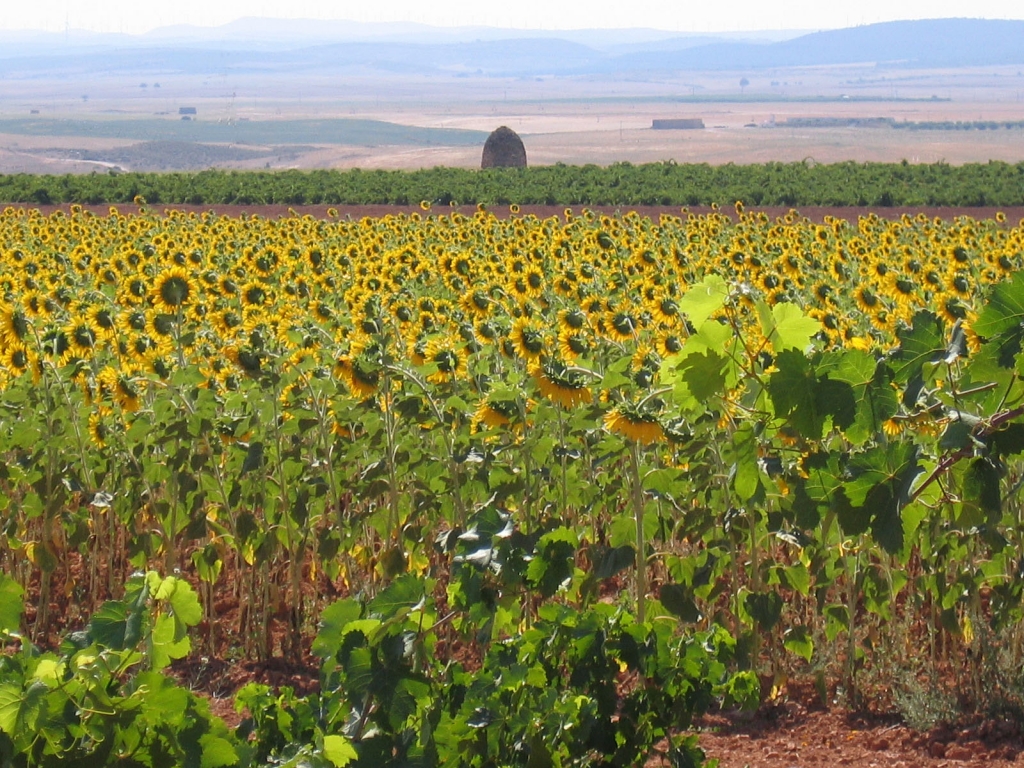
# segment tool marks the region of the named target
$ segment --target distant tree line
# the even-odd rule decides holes
[[[821,164],[807,162],[727,165],[661,163],[570,166],[563,165],[477,170],[440,167],[421,171],[333,170],[265,172],[207,171],[183,173],[120,173],[54,176],[0,175],[0,201],[8,203],[48,204],[71,203],[129,203],[141,196],[148,204],[339,205],[389,204],[412,205],[425,201],[435,204],[663,205],[672,206],[727,204],[740,200],[750,205],[814,206],[1024,206],[1024,163],[992,162],[968,165],[855,163]]]
[[[894,122],[893,127],[901,129],[918,130],[987,130],[1010,129],[1024,129],[1024,121],[914,121]]]
[[[1019,129],[1024,128],[1024,121],[897,121],[892,117],[801,117],[788,119],[778,123],[778,127],[816,128],[856,127],[861,128],[890,128],[909,130],[980,130]]]

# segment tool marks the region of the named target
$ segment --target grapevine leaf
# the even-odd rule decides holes
[[[769,631],[776,625],[781,618],[783,603],[781,596],[777,592],[757,593],[751,592],[746,597],[744,603],[747,612],[763,630]]]
[[[328,760],[337,768],[343,768],[358,757],[357,752],[348,739],[340,735],[332,734],[324,737],[323,751],[324,757]]]
[[[782,571],[786,585],[790,588],[803,595],[808,595],[810,588],[810,571],[802,562],[798,562],[792,565],[784,567]]]
[[[869,525],[874,539],[891,555],[903,548],[904,532],[901,511],[909,501],[911,488],[914,480],[922,470],[919,461],[919,447],[909,442],[879,446],[858,456],[850,462],[849,469],[854,478],[843,486],[852,509],[839,511],[840,523],[848,535],[863,532],[865,524]]]
[[[151,595],[156,601],[164,601],[171,595],[174,589],[175,578],[171,576],[161,579],[159,575],[156,571],[149,571],[146,575],[146,583]]]
[[[723,306],[728,295],[728,287],[725,280],[718,275],[710,274],[702,282],[690,288],[685,295],[681,297],[678,303],[680,309],[694,327],[698,328],[715,312]]]
[[[333,603],[323,610],[320,617],[320,629],[312,645],[312,653],[321,658],[327,658],[333,656],[340,650],[344,637],[343,628],[360,617],[362,607],[358,601],[351,599],[343,599]]]
[[[595,545],[589,555],[593,564],[593,575],[600,580],[608,579],[635,565],[635,551],[632,546],[626,545],[615,547],[607,547]]]
[[[1024,423],[1011,423],[989,435],[988,440],[990,450],[1001,456],[1014,455],[1024,452]]]
[[[962,449],[969,444],[972,430],[971,426],[963,420],[957,420],[949,423],[940,439],[940,448],[946,451]]]
[[[758,443],[752,422],[745,422],[736,430],[731,444],[726,452],[725,458],[732,464],[734,471],[733,486],[740,499],[745,502],[750,500],[757,492],[760,482],[760,473],[758,465]]]
[[[264,443],[257,441],[248,444],[246,455],[241,468],[241,474],[243,475],[256,470],[263,466],[264,460]]]
[[[344,667],[346,687],[352,696],[362,696],[375,682],[373,656],[370,648],[363,647],[352,647],[348,654]]]
[[[719,396],[724,393],[726,381],[725,367],[728,361],[725,357],[709,349],[708,351],[687,355],[679,367],[683,380],[689,388],[691,394],[699,401],[705,401],[714,396]]]
[[[769,392],[777,415],[787,419],[792,427],[805,437],[811,439],[820,439],[828,417],[836,427],[845,428],[854,423],[857,415],[857,405],[851,385],[844,381],[830,379],[827,375],[819,379],[811,361],[801,352],[793,349],[780,353],[776,359],[777,370],[769,379]]]
[[[946,354],[946,344],[943,337],[941,320],[933,313],[922,310],[915,314],[911,328],[898,333],[900,347],[895,359],[894,371],[896,380],[901,384],[905,384],[919,377],[925,364],[942,360]]]
[[[395,616],[399,611],[410,610],[424,598],[424,584],[420,579],[410,573],[397,579],[370,602],[367,607],[368,613],[386,620]]]
[[[989,457],[980,457],[971,462],[964,477],[963,488],[963,500],[959,522],[967,526],[978,526],[986,522],[998,521],[1002,508],[1002,500],[1000,486],[1000,474],[998,469]]]
[[[845,430],[853,424],[857,415],[857,405],[852,387],[845,382],[825,378],[818,381],[815,394],[816,407],[819,413],[831,415],[833,426]]]
[[[157,672],[141,672],[135,681],[136,690],[145,690],[145,715],[148,723],[164,722],[165,723],[180,724],[190,703],[190,692],[167,677]]]
[[[684,474],[678,470],[670,469],[658,469],[650,472],[644,476],[642,484],[645,491],[651,491],[662,496],[671,496],[674,490],[678,490],[680,481]]]
[[[44,682],[49,687],[55,687],[62,678],[65,667],[65,662],[56,658],[42,658],[38,662],[32,675],[32,679]]]
[[[801,481],[796,486],[792,495],[792,501],[790,509],[792,517],[799,529],[810,530],[817,528],[821,521],[821,513],[818,503],[808,495],[807,483]],[[824,498],[830,498],[830,492],[819,483],[818,488],[825,491]],[[839,487],[840,483],[839,479],[833,479],[834,487]]]
[[[178,623],[173,617],[166,615],[159,615],[154,623],[151,641],[151,670],[159,671],[167,667],[173,660],[183,658],[187,655],[191,648],[191,643],[187,636],[178,636]]]
[[[550,750],[545,742],[544,736],[539,733],[535,733],[530,737],[529,746],[529,758],[525,768],[554,768],[556,764],[553,759]]]
[[[690,591],[686,586],[679,584],[663,584],[659,591],[659,600],[665,608],[684,622],[695,623],[701,619],[701,614]]]
[[[979,317],[973,325],[974,330],[983,337],[990,338],[1024,321],[1024,274],[1018,271],[1014,275],[1012,280],[995,285],[989,298]]]
[[[36,681],[23,691],[19,684],[10,683],[0,686],[0,730],[9,736],[13,737],[35,719],[44,696],[48,691],[47,685],[40,681]]]
[[[530,580],[545,597],[550,597],[569,583],[573,575],[574,559],[578,537],[575,531],[562,527],[542,536],[537,544],[535,555],[527,567],[527,575]]]
[[[776,351],[794,348],[803,351],[810,346],[812,337],[821,330],[821,323],[817,320],[806,316],[797,305],[790,303],[779,303],[772,308],[770,326],[764,329],[765,335],[772,343]]]
[[[16,732],[23,699],[22,686],[12,683],[0,685],[0,730],[13,738]]]
[[[13,633],[19,631],[21,618],[24,608],[24,603],[23,599],[24,591],[16,581],[8,576],[0,574],[0,633]]]
[[[196,626],[202,619],[202,609],[197,596],[191,585],[182,579],[175,578],[172,590],[168,600],[174,612],[175,618],[186,626]]]
[[[212,733],[206,733],[200,739],[202,754],[200,768],[219,768],[238,764],[239,757],[232,743],[225,737]]]
[[[860,535],[869,529],[871,522],[871,511],[864,506],[851,504],[845,492],[841,492],[833,498],[833,508],[836,513],[836,518],[843,533],[848,536]]]
[[[815,376],[809,361],[802,352],[795,350],[787,350],[778,355],[776,359],[777,372],[773,373],[769,381],[769,392],[777,415],[789,420],[791,426],[803,436],[812,439],[821,438],[821,423],[815,408]]]
[[[828,371],[829,379],[845,382],[850,385],[857,412],[852,423],[843,428],[846,436],[854,445],[861,445],[880,431],[883,423],[898,411],[899,405],[896,393],[890,385],[891,373],[888,365],[880,364],[871,354],[858,350],[847,350],[834,360]]]
[[[107,601],[97,610],[93,614],[89,622],[88,631],[90,637],[101,646],[116,650],[124,650],[135,644],[126,641],[128,615],[128,606],[123,601]]]
[[[813,655],[814,645],[811,636],[806,627],[802,626],[796,626],[786,630],[783,643],[784,647],[791,652],[803,658],[805,661],[810,662]]]

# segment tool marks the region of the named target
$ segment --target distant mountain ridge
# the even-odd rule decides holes
[[[81,40],[80,46],[33,43],[23,34],[0,33],[0,75],[26,76],[52,70],[81,74],[104,72],[217,73],[273,70],[330,72],[367,71],[445,75],[510,76],[556,76],[663,71],[742,70],[864,63],[912,66],[922,68],[1024,64],[1024,21],[962,18],[891,22],[805,34],[782,40],[707,38],[659,33],[653,30],[627,30],[617,39],[607,31],[587,30],[557,33],[519,32],[519,37],[502,37],[493,29],[475,39],[467,39],[467,30],[449,30],[436,42],[413,42],[432,28],[415,25],[391,26],[388,35],[380,28],[377,41],[361,26],[350,33],[358,39],[336,43],[328,33],[287,46],[283,37],[275,41],[243,37],[248,27],[256,34],[260,26],[242,22],[203,32],[207,39],[191,39],[186,34],[190,28],[171,28],[128,40],[123,36],[102,36]]]
[[[864,63],[905,64],[925,68],[1013,64],[1024,63],[1024,21],[957,18],[890,22],[813,33],[767,45],[753,45],[745,43],[717,43],[668,54],[664,52],[639,53],[617,60],[614,65],[628,70],[641,67],[703,70],[726,69],[750,69]]]

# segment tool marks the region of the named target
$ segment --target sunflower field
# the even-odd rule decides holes
[[[1024,508],[1019,500],[1024,446],[1024,222],[917,217],[808,220],[795,212],[773,220],[757,212],[610,216],[568,209],[560,216],[436,213],[424,202],[421,213],[359,219],[166,214],[5,209],[0,216],[0,623],[0,753],[19,764],[91,764],[630,765],[661,751],[672,766],[701,763],[691,719],[711,706],[751,706],[792,675],[857,704],[865,675],[888,672],[894,702],[935,669],[955,669],[965,706],[1022,701]],[[237,659],[314,656],[322,666],[320,691],[305,696],[251,684],[236,695],[243,726],[229,731],[202,699],[165,674],[175,660],[229,646]]]

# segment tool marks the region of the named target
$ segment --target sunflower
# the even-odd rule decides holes
[[[680,352],[683,348],[684,339],[677,334],[669,332],[660,334],[655,341],[655,348],[657,352],[663,359]]]
[[[117,327],[117,316],[115,310],[109,307],[100,305],[97,305],[90,308],[87,313],[88,322],[90,326],[94,331],[99,339],[106,341],[113,339],[116,335]]]
[[[254,376],[260,373],[262,369],[262,363],[266,356],[265,353],[255,349],[251,345],[239,346],[229,345],[223,349],[223,354],[238,368],[247,375]]]
[[[6,346],[17,345],[26,343],[30,328],[26,313],[19,307],[0,309],[0,340]]]
[[[674,299],[668,296],[658,296],[655,301],[651,302],[651,307],[654,318],[660,323],[669,326],[678,320],[680,311],[678,305]]]
[[[243,323],[243,318],[239,311],[231,308],[214,311],[210,316],[210,323],[217,334],[223,339],[227,339],[239,329]]]
[[[584,328],[587,324],[587,317],[581,309],[577,308],[561,310],[557,315],[558,325],[561,331],[572,333],[577,332]]]
[[[632,340],[639,326],[639,322],[636,314],[626,309],[620,309],[607,313],[605,320],[605,326],[607,334],[615,341],[622,342]]]
[[[349,355],[339,358],[336,362],[334,368],[335,375],[341,379],[353,395],[363,400],[370,398],[377,392],[381,382],[381,374],[379,366],[373,359],[372,350],[364,350],[358,345],[354,345]]]
[[[39,291],[28,291],[22,297],[22,305],[27,316],[33,318],[44,317],[52,311],[51,300],[46,297]]]
[[[559,332],[558,339],[558,348],[559,352],[564,359],[571,360],[579,356],[587,354],[592,348],[591,340],[585,333],[564,329]]]
[[[525,317],[521,317],[514,323],[511,334],[511,340],[518,355],[527,360],[534,361],[539,359],[546,349],[546,343],[542,327],[537,320]]]
[[[106,448],[108,440],[111,434],[111,426],[109,421],[109,417],[111,412],[109,408],[100,406],[89,415],[88,424],[88,429],[91,441],[99,448]]]
[[[232,296],[238,293],[238,286],[236,282],[229,277],[224,277],[219,280],[219,292],[226,296]]]
[[[467,372],[467,364],[468,356],[464,346],[456,344],[452,339],[445,336],[435,336],[426,343],[424,351],[425,364],[436,366],[436,370],[427,376],[428,381],[437,384],[449,381],[465,376]]]
[[[854,298],[858,308],[861,312],[866,314],[871,312],[880,307],[880,299],[868,285],[861,285],[854,293]]]
[[[11,377],[17,377],[31,370],[34,377],[38,376],[38,357],[33,351],[19,344],[4,345],[0,353],[0,366],[6,369]]]
[[[962,298],[968,297],[972,292],[972,286],[969,278],[964,272],[957,272],[952,281],[950,287],[953,292]]]
[[[587,384],[587,376],[582,370],[570,367],[558,360],[550,360],[532,367],[531,372],[537,382],[541,394],[549,399],[565,408],[573,408],[580,404],[591,402],[593,397],[591,389]]]
[[[889,290],[888,293],[896,302],[899,306],[909,306],[915,295],[917,285],[912,279],[894,272],[890,276]]]
[[[495,394],[491,394],[480,401],[476,410],[471,418],[471,432],[475,433],[479,431],[481,425],[494,429],[504,427],[514,427],[520,425],[524,408],[521,402],[515,398]]]
[[[480,345],[496,344],[504,335],[504,330],[498,325],[488,320],[484,320],[476,323],[473,327],[475,338]]]
[[[64,329],[65,336],[69,344],[68,352],[71,356],[86,359],[92,356],[98,337],[96,331],[87,320],[73,320]]]
[[[459,300],[459,305],[467,316],[473,317],[479,319],[486,317],[489,313],[493,302],[484,290],[471,288],[471,289],[463,293]]]
[[[240,295],[243,305],[248,308],[255,307],[262,307],[271,302],[271,297],[267,290],[266,286],[261,283],[255,281],[251,281],[243,286],[240,291]]]
[[[959,297],[952,294],[945,294],[936,298],[938,305],[938,313],[948,324],[952,325],[967,318],[968,310]]]
[[[141,276],[136,275],[127,278],[120,284],[117,293],[117,302],[122,305],[131,306],[140,304],[145,301],[149,291],[149,287],[147,281]]]
[[[603,421],[605,429],[635,442],[645,445],[651,444],[665,439],[665,433],[655,414],[649,409],[641,407],[632,403],[624,403],[605,414]]]
[[[195,299],[198,291],[188,271],[181,267],[173,267],[158,275],[151,293],[151,297],[154,307],[160,312],[166,314],[174,314],[183,306]]]
[[[137,377],[138,371],[131,368],[119,371],[107,365],[96,377],[102,391],[109,394],[112,399],[124,412],[131,413],[138,411],[141,404],[140,400],[142,393],[141,384],[142,380]]]
[[[524,271],[522,276],[526,285],[526,292],[529,297],[534,298],[540,296],[544,288],[544,276],[542,270],[536,265],[530,264]]]

